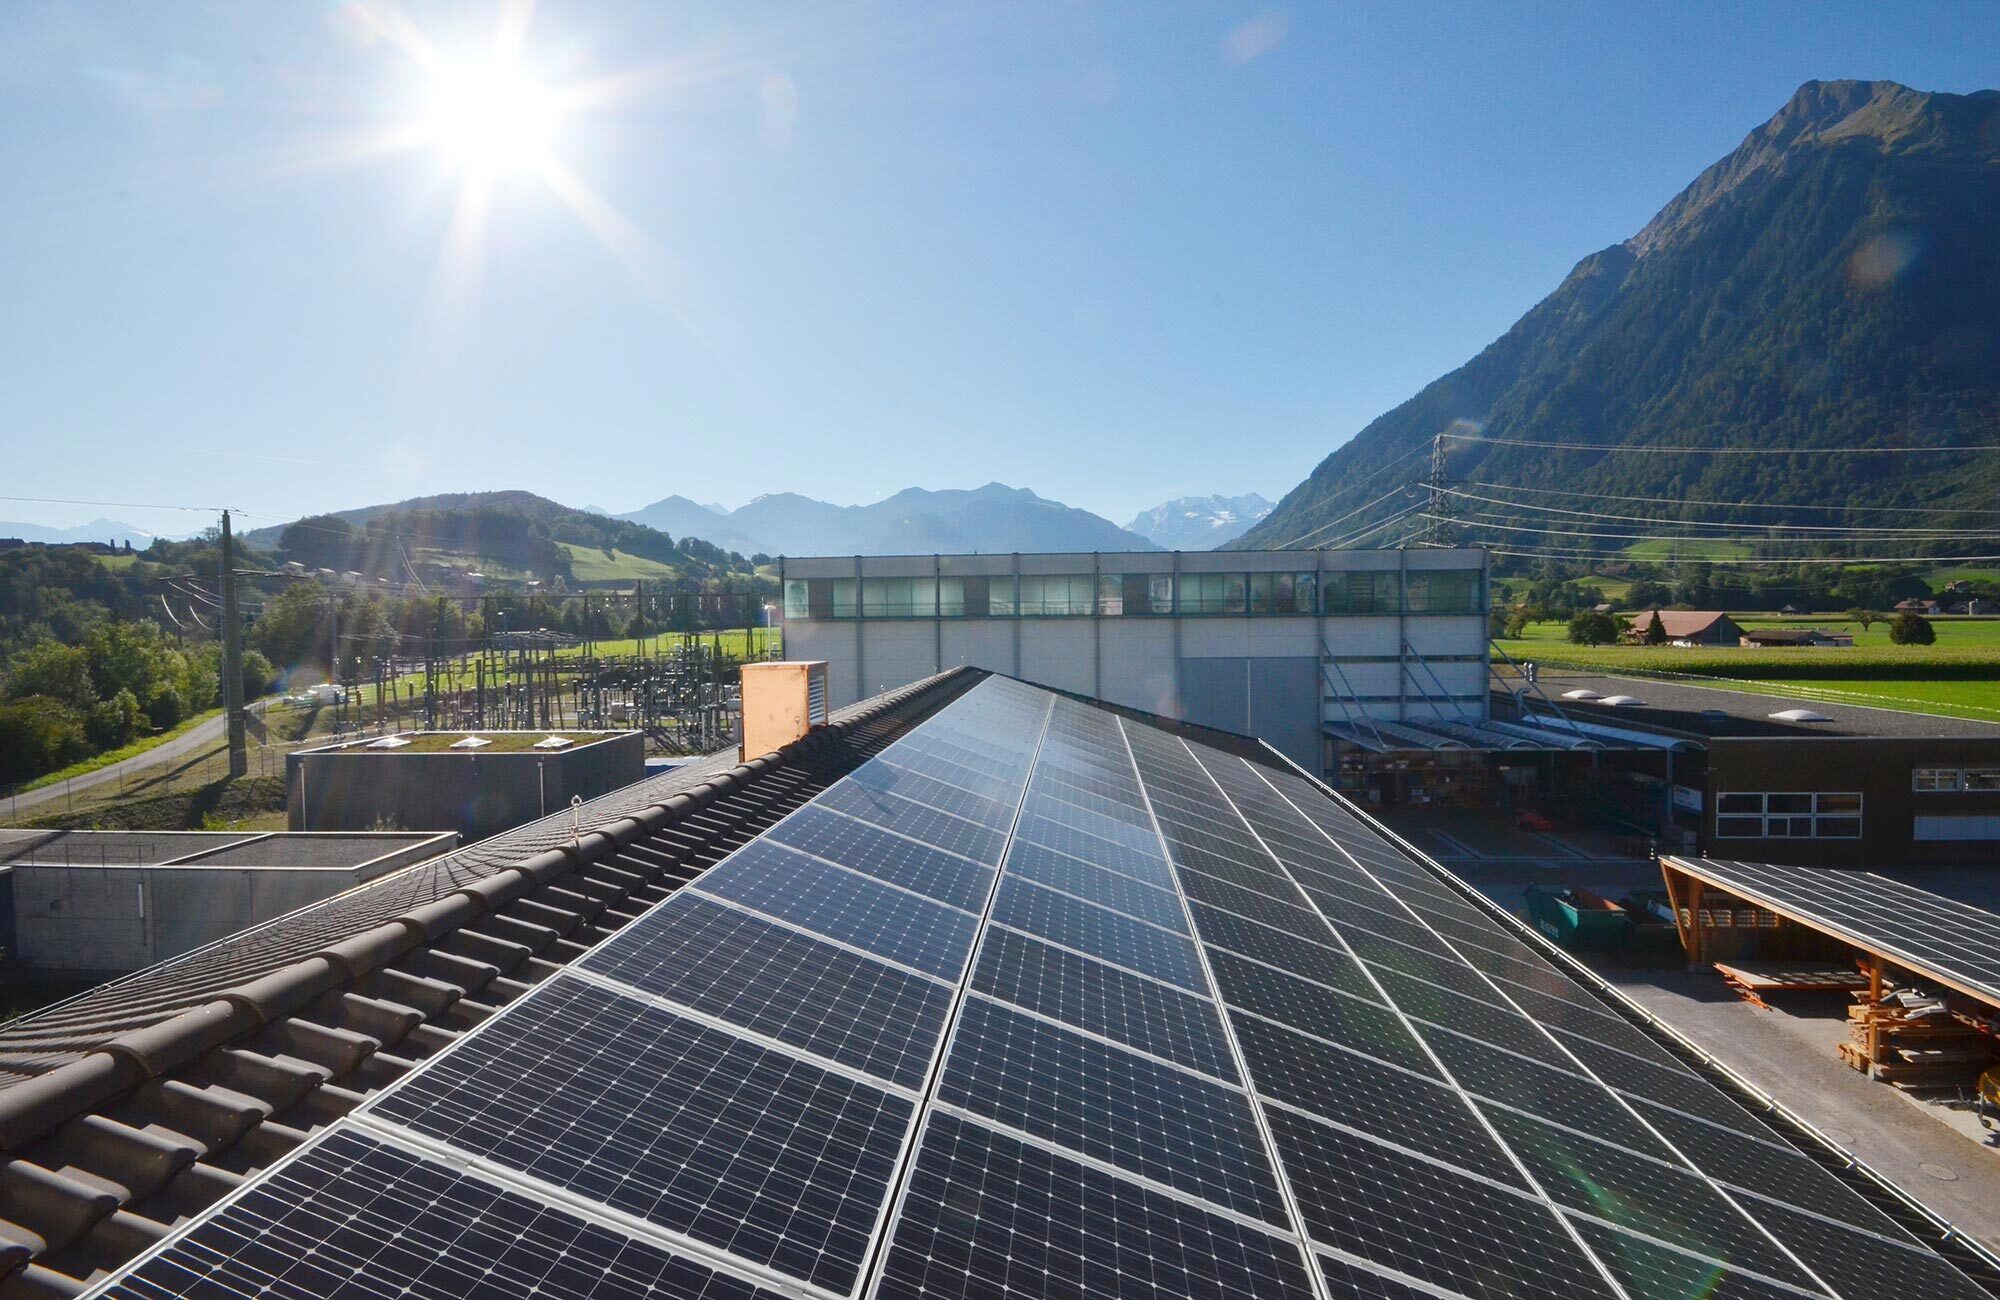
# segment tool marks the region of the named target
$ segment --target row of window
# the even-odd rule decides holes
[[[1474,570],[1379,572],[1319,573],[1186,574],[1175,574],[1015,575],[948,577],[787,579],[784,584],[784,614],[787,619],[919,618],[1168,615],[1172,614],[1283,615],[1399,613],[1481,613],[1483,606],[1480,575]]]
[[[1857,792],[1787,792],[1779,793],[1721,792],[1717,798],[1716,837],[1722,838],[1858,839],[1862,832],[1862,795]]]
[[[1912,790],[1916,792],[2000,792],[2000,768],[1920,768],[1913,770]]]

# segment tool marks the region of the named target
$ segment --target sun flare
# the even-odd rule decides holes
[[[553,159],[553,147],[562,116],[559,99],[524,69],[515,64],[493,61],[484,63],[442,64],[431,72],[430,99],[420,128],[423,139],[456,167],[475,177],[496,179],[511,175],[543,171]]]

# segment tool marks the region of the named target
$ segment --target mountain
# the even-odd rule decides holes
[[[314,516],[244,535],[247,544],[274,549],[281,560],[401,583],[406,581],[471,584],[476,571],[488,585],[560,578],[570,586],[627,586],[634,580],[682,585],[703,584],[725,588],[755,586],[757,576],[750,562],[700,538],[670,535],[646,525],[572,508],[528,492],[518,490],[432,496]]]
[[[1448,440],[1447,475],[1488,502],[1460,499],[1460,513],[1492,513],[1458,535],[1504,547],[1540,545],[1547,527],[1631,534],[1646,524],[1586,523],[1548,509],[1658,516],[1659,506],[1605,504],[1613,496],[1711,502],[1981,508],[2000,506],[2000,453],[1862,454],[1868,449],[2000,443],[2000,144],[2000,92],[1931,94],[1888,82],[1807,82],[1777,114],[1696,179],[1631,239],[1583,258],[1558,288],[1479,355],[1374,421],[1329,456],[1242,540],[1252,546],[1311,544],[1350,535],[1411,503],[1409,493],[1374,505],[1374,497],[1425,477],[1432,438],[1457,427],[1477,438]],[[1514,445],[1508,442],[1632,444],[1728,451],[1839,448],[1791,455],[1624,453]],[[1768,509],[1716,507],[1702,518],[1771,524]],[[1851,513],[1829,510],[1776,515],[1792,524],[1854,523]],[[1570,535],[1552,545],[1618,550],[1627,539]]]
[[[1127,551],[1160,549],[1153,543],[1094,514],[1043,498],[1030,491],[992,483],[976,489],[934,491],[912,487],[871,505],[840,506],[792,493],[767,494],[726,515],[676,496],[621,517],[683,535],[721,542],[718,532],[738,540],[725,543],[743,552],[793,555],[907,554],[1032,551]]]
[[[1138,534],[1167,550],[1197,550],[1214,549],[1234,540],[1271,512],[1274,504],[1255,493],[1235,497],[1211,496],[1178,498],[1144,511],[1125,527]]]
[[[649,505],[640,510],[621,514],[614,517],[648,526],[678,537],[696,537],[747,555],[769,550],[760,540],[748,535],[727,517],[729,512],[675,495]]]
[[[156,535],[128,523],[101,518],[82,525],[66,529],[21,522],[0,521],[0,537],[15,538],[34,543],[61,544],[80,542],[102,542],[122,544],[129,540],[134,548],[143,549],[153,541]],[[172,541],[186,535],[176,535]]]

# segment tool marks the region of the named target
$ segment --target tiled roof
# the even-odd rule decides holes
[[[587,804],[578,836],[567,812],[398,873],[8,1025],[0,1035],[11,1082],[0,1095],[0,1298],[69,1295],[132,1257],[363,1100],[598,943],[977,682],[983,674],[961,668],[855,705],[786,749],[739,764],[728,751]]]

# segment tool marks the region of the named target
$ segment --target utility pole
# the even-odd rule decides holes
[[[1429,517],[1421,541],[1425,546],[1448,546],[1451,541],[1449,517],[1452,513],[1451,483],[1446,466],[1446,443],[1443,435],[1434,436],[1428,477],[1425,484],[1429,492],[1427,511]]]
[[[245,777],[248,771],[246,725],[244,706],[241,634],[230,512],[223,510],[221,518],[221,566],[220,581],[222,596],[222,691],[225,708],[230,777]]]

